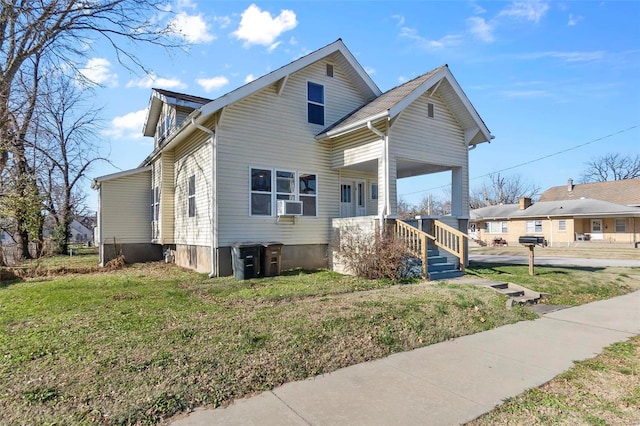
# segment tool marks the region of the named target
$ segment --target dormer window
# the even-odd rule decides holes
[[[160,117],[156,129],[156,140],[158,144],[164,140],[168,136],[171,126],[171,117],[170,113],[166,113]]]
[[[313,124],[324,125],[324,86],[313,82],[307,82],[308,96],[307,95],[308,102],[308,122]]]

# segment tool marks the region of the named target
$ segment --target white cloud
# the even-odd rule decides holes
[[[404,82],[408,81],[406,77],[404,76],[399,76],[397,80],[399,84],[406,83]]]
[[[462,40],[462,36],[458,35],[447,35],[438,40],[430,39],[425,38],[419,35],[416,29],[405,27],[401,27],[400,36],[415,41],[419,47],[430,49],[440,49],[461,44]]]
[[[528,1],[515,1],[508,7],[502,10],[497,16],[507,16],[517,18],[519,18],[538,23],[541,18],[545,15],[549,8],[549,4],[538,0],[532,0]]]
[[[507,97],[516,98],[532,98],[549,97],[553,95],[549,92],[544,90],[510,90],[506,91],[502,91],[502,94]]]
[[[143,139],[143,134],[142,129],[146,120],[147,112],[147,108],[141,110],[129,113],[122,116],[118,116],[112,119],[109,128],[104,130],[102,133],[106,136],[116,139],[120,139],[124,138],[131,139]]]
[[[470,3],[471,7],[473,8],[473,12],[476,14],[482,14],[486,13],[486,10],[475,2],[476,1],[472,0]]]
[[[238,40],[244,40],[244,47],[247,48],[253,45],[273,46],[277,38],[283,33],[296,27],[298,22],[295,13],[291,10],[282,10],[278,16],[274,17],[267,11],[262,11],[256,4],[252,4],[241,14],[241,21],[237,30],[232,33]]]
[[[584,18],[582,16],[578,16],[574,17],[573,14],[569,14],[569,17],[568,26],[573,26],[578,25],[576,24]]]
[[[169,22],[169,26],[174,33],[183,38],[190,43],[205,43],[215,40],[215,36],[209,32],[208,26],[201,15],[190,15],[185,12],[180,12]]]
[[[375,69],[371,67],[365,66],[364,68],[365,72],[371,76],[371,75],[375,74],[376,70]]]
[[[176,4],[176,5],[178,9],[182,9],[189,8],[194,9],[198,6],[190,0],[178,0]]]
[[[255,80],[256,78],[253,74],[249,74],[245,77],[244,81],[245,83],[249,83]]]
[[[118,85],[118,77],[116,73],[111,72],[111,64],[106,58],[90,58],[87,62],[85,66],[79,70],[80,74],[86,79],[93,83],[110,87],[114,87]]]
[[[522,59],[533,59],[552,58],[564,60],[566,62],[588,62],[601,60],[605,58],[606,52],[602,51],[580,52],[568,52],[549,51],[545,52],[539,52],[522,55],[519,57]]]
[[[226,77],[222,76],[215,76],[217,77],[205,78],[201,78],[196,80],[197,84],[199,85],[208,93],[212,91],[217,90],[223,87],[229,83],[229,81]]]
[[[399,26],[403,26],[405,22],[405,18],[403,15],[395,14],[397,15],[392,15],[391,18],[396,20],[398,21],[397,24]]]
[[[493,35],[494,26],[486,22],[484,18],[476,17],[471,17],[467,19],[469,26],[469,31],[481,40],[488,43],[492,42],[496,39]]]
[[[187,88],[187,85],[179,80],[175,79],[157,77],[154,73],[137,80],[132,80],[127,83],[126,87],[150,88],[155,87],[160,87],[166,89],[183,89]]]

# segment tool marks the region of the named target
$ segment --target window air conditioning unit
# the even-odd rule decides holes
[[[302,216],[302,205],[303,205],[301,201],[283,200],[277,200],[277,216]]]

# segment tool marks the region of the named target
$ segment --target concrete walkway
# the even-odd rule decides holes
[[[571,367],[574,361],[595,357],[606,346],[640,334],[640,291],[623,296],[550,313],[534,321],[525,321],[407,352],[393,355],[383,359],[353,366],[307,380],[289,383],[251,398],[236,401],[227,408],[197,411],[174,422],[175,426],[198,425],[453,425],[467,422],[492,409],[506,398],[517,395],[529,388],[543,384]]]

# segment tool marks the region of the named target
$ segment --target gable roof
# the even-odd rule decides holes
[[[342,41],[342,39],[339,39],[334,42],[300,58],[288,64],[226,94],[214,100],[206,105],[201,109],[202,117],[207,117],[228,105],[244,98],[257,91],[288,77],[289,75],[298,71],[328,56],[338,54],[350,65],[350,69],[345,69],[346,73],[353,82],[360,92],[364,94],[366,99],[372,99],[380,95],[381,91],[364,69],[358,62]]]
[[[248,96],[273,84],[286,83],[288,76],[320,60],[329,57],[344,65],[343,70],[366,99],[373,99],[379,96],[382,92],[344,44],[341,38],[331,43],[259,78],[198,107],[184,120],[178,129],[166,139],[164,144],[158,147],[141,163],[141,167],[149,164],[161,152],[174,146],[191,131],[195,129],[211,116],[226,107]],[[153,136],[160,112],[154,104],[155,99],[160,100],[163,94],[181,95],[173,97],[179,100],[184,100],[190,96],[158,89],[154,89],[156,96],[152,96],[146,123],[144,128],[145,136]],[[192,102],[195,98],[201,100],[207,100],[206,98],[190,97]]]
[[[195,110],[212,101],[211,99],[201,97],[157,88],[153,88],[150,100],[146,119],[143,128],[143,132],[144,136],[154,136],[157,123],[161,113],[163,103],[176,106],[183,106]]]
[[[332,138],[366,126],[368,122],[372,123],[382,120],[392,120],[396,117],[417,99],[431,89],[431,96],[438,90],[454,114],[459,120],[466,134],[467,142],[471,145],[491,140],[493,137],[483,121],[451,73],[447,65],[445,64],[388,91],[353,112],[317,135],[315,139],[322,140]]]
[[[617,204],[629,206],[640,206],[640,178],[623,180],[578,184],[574,185],[571,179],[566,186],[558,186],[550,188],[541,194],[539,201],[578,200],[584,198],[606,201]]]

